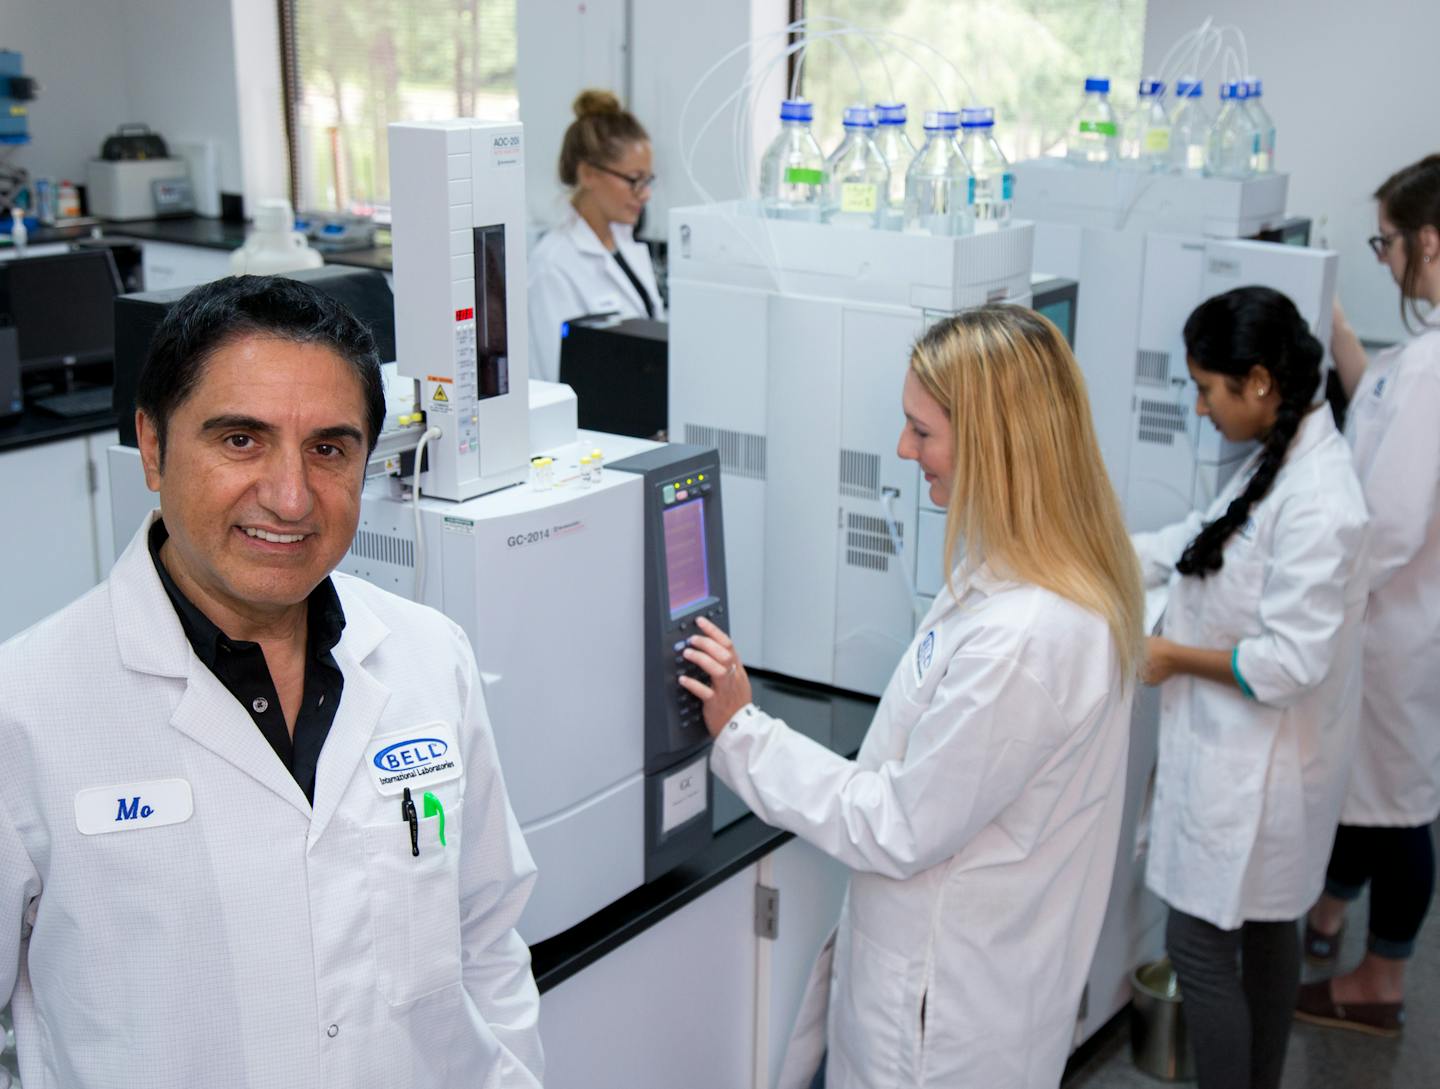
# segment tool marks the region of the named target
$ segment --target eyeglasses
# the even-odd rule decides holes
[[[1384,260],[1390,245],[1395,239],[1401,236],[1402,232],[1397,231],[1386,234],[1382,234],[1369,237],[1367,241],[1377,259]]]
[[[657,180],[655,174],[645,175],[629,175],[594,162],[587,163],[595,169],[625,181],[633,194],[637,196],[645,190],[653,188]]]

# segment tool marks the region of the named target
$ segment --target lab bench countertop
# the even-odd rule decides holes
[[[0,417],[0,454],[28,447],[112,429],[117,426],[117,418],[113,410],[69,418],[55,415],[28,406],[20,415]]]
[[[77,223],[38,228],[28,233],[29,244],[75,241],[91,237],[97,227],[105,238],[125,238],[233,252],[243,245],[250,231],[250,225],[197,216],[178,217],[132,221],[110,221],[86,219]],[[388,273],[392,268],[392,253],[387,233],[382,232],[381,237],[385,244],[363,249],[321,253],[327,263],[379,269]],[[8,248],[10,243],[8,234],[0,234],[0,247]]]

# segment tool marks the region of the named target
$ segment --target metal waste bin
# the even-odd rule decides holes
[[[1184,1016],[1180,992],[1173,968],[1167,958],[1138,967],[1132,975],[1131,1039],[1133,1059],[1137,1068],[1147,1074],[1166,1081],[1189,1081],[1195,1078],[1194,1060]]]

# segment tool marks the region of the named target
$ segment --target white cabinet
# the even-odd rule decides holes
[[[541,996],[540,1030],[546,1051],[546,1089],[740,1089],[751,1085],[756,952],[753,915],[756,868],[753,864]]]
[[[99,493],[105,448],[118,439],[115,431],[86,435],[25,447],[0,454],[0,507],[10,528],[0,544],[0,642],[19,632],[95,587],[101,576],[102,523],[106,525],[103,555],[111,555],[108,528],[108,497]]]

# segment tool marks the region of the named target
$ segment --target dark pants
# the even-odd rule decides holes
[[[1327,871],[1326,892],[1346,902],[1358,899],[1367,883],[1371,885],[1368,949],[1379,956],[1407,960],[1414,952],[1415,940],[1431,903],[1435,881],[1435,853],[1429,826],[1407,827],[1363,827],[1340,824]]]
[[[1199,1089],[1277,1089],[1280,1083],[1300,975],[1300,943],[1295,922],[1245,922],[1239,929],[1226,931],[1172,908],[1168,916],[1166,939],[1169,956],[1177,974],[1186,1022],[1194,1049]]]

